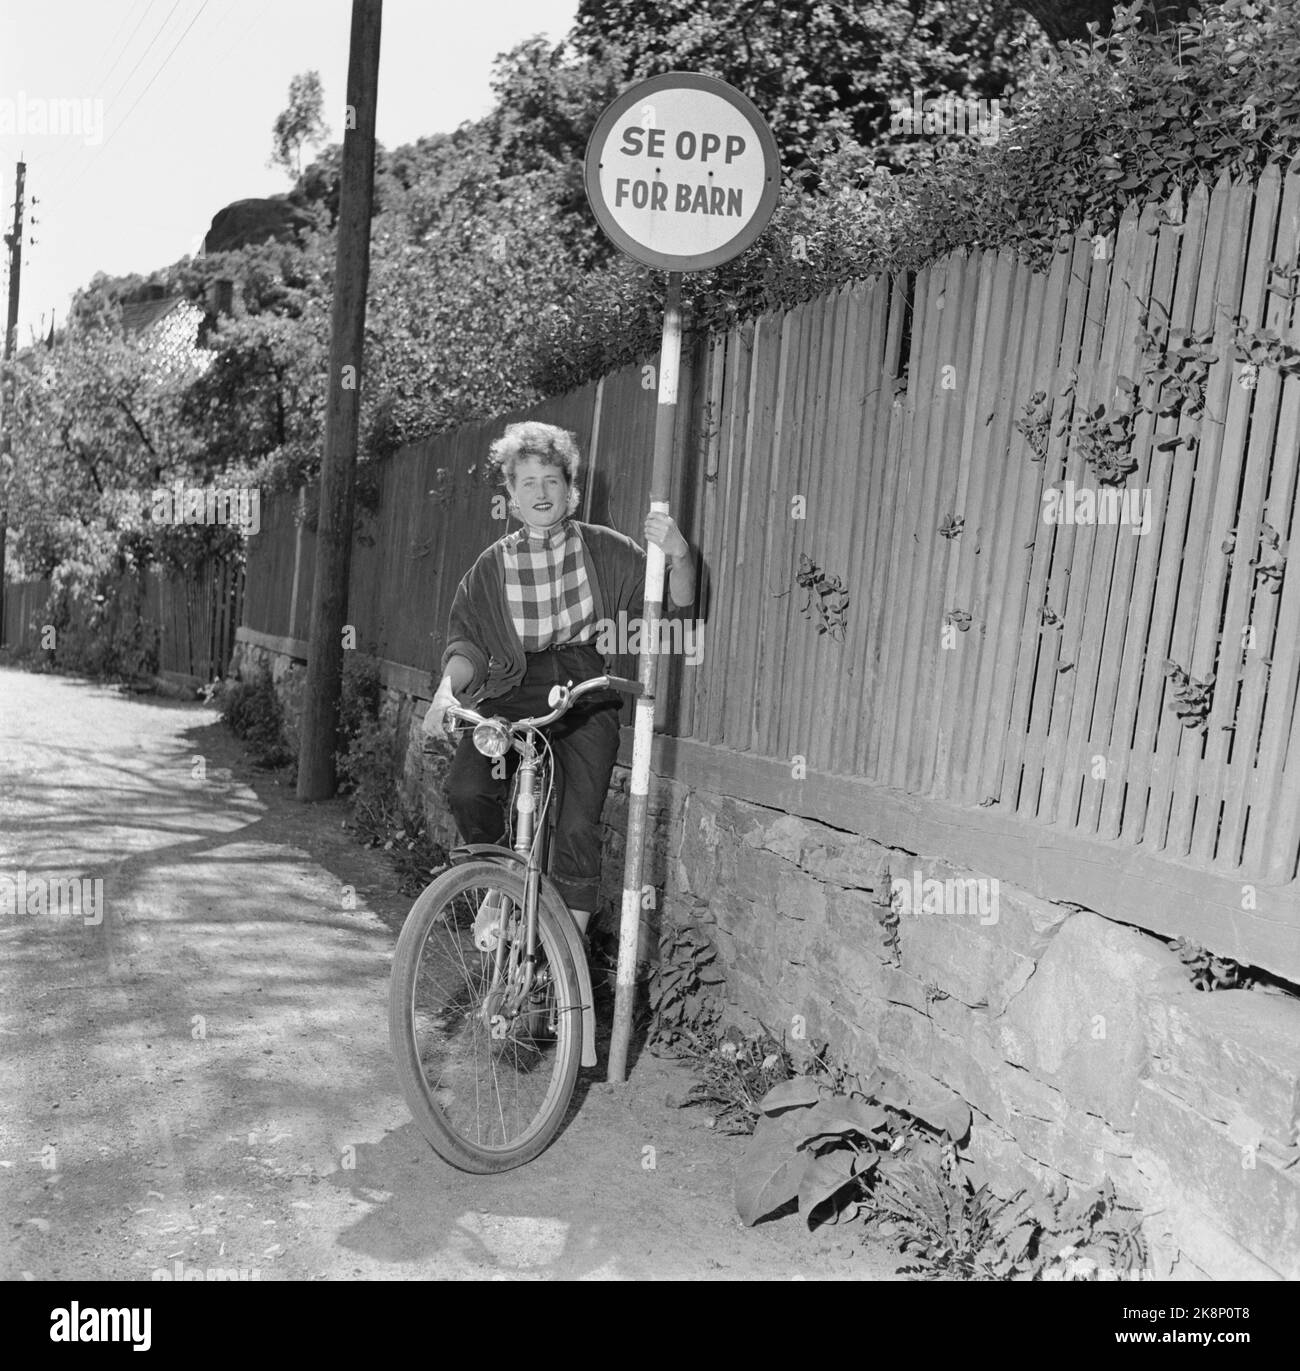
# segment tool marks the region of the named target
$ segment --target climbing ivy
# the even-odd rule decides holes
[[[858,279],[917,270],[955,248],[1010,249],[1039,268],[1070,247],[1078,228],[1103,236],[1115,230],[1127,205],[1163,204],[1173,191],[1213,184],[1221,174],[1253,178],[1271,161],[1286,166],[1300,147],[1300,8],[1290,0],[1225,0],[1202,8],[1182,23],[1156,30],[1141,27],[1142,3],[1119,7],[1110,36],[1061,46],[1050,64],[1004,102],[999,137],[984,144],[973,139],[911,173],[900,177],[874,165],[869,148],[847,146],[824,163],[818,194],[787,182],[770,226],[747,252],[722,267],[686,277],[688,307],[695,329],[713,331],[759,313],[791,307]],[[548,389],[567,389],[657,348],[661,275],[622,259],[586,277],[564,309],[538,319],[538,361]]]

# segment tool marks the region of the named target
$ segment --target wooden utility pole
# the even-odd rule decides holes
[[[375,134],[382,0],[353,0],[333,305],[324,448],[321,472],[315,572],[310,623],[310,648],[301,727],[297,795],[302,801],[331,798],[336,788],[335,759],[353,524],[355,476],[374,176]]]
[[[16,166],[16,185],[13,230],[3,238],[9,249],[9,279],[7,320],[2,357],[7,364],[12,359],[16,346],[19,308],[26,163],[20,160]],[[7,495],[0,490],[0,647],[5,644],[5,576],[7,520]],[[12,388],[6,381],[4,396],[0,398],[3,408],[3,416],[0,420],[0,468],[11,454]]]

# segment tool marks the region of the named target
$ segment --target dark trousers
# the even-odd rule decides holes
[[[621,699],[616,695],[586,697],[546,731],[554,754],[557,824],[551,864],[553,880],[570,908],[596,911],[601,859],[600,819],[619,745]],[[478,752],[468,732],[461,739],[447,779],[448,800],[464,843],[504,843],[509,782],[520,758],[512,751],[506,759],[505,776],[493,777],[494,762]],[[592,646],[575,646],[528,653],[525,677],[515,690],[477,706],[482,714],[514,720],[549,713],[547,697],[553,684],[577,683],[603,672],[602,657]]]

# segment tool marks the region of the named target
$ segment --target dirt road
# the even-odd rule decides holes
[[[214,1279],[890,1279],[894,1263],[805,1230],[796,1216],[745,1231],[732,1209],[731,1182],[739,1142],[710,1132],[700,1111],[668,1108],[691,1084],[686,1069],[640,1052],[625,1087],[586,1072],[580,1108],[558,1141],[533,1165],[497,1178],[473,1178],[444,1165],[411,1125],[388,1058],[384,1012],[392,947],[406,907],[381,854],[363,851],[342,828],[342,802],[305,806],[248,763],[214,711],[67,678],[0,669],[0,1258],[4,1278],[150,1280],[160,1273]]]

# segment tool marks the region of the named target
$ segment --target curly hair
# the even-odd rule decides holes
[[[574,485],[581,466],[581,459],[574,433],[535,420],[508,424],[502,437],[490,445],[489,462],[499,473],[503,483],[513,481],[517,462],[534,456],[545,464],[560,468],[570,485]]]
[[[546,465],[558,467],[564,475],[569,486],[567,508],[570,516],[577,510],[581,493],[575,481],[582,465],[575,434],[557,426],[537,421],[525,421],[508,425],[501,438],[494,442],[489,449],[488,466],[497,472],[501,483],[507,486],[514,481],[518,461],[536,458]]]

